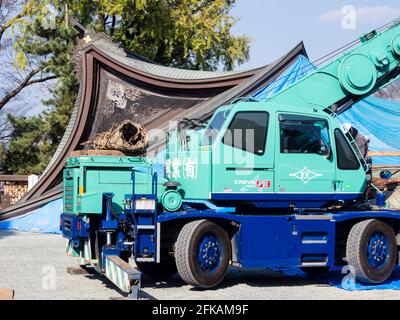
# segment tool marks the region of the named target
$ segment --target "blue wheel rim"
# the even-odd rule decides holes
[[[368,256],[368,263],[372,268],[376,270],[384,268],[388,262],[389,258],[390,250],[390,245],[389,240],[382,232],[378,232],[371,235],[368,242],[367,252]]]
[[[205,272],[212,272],[216,270],[220,264],[222,256],[222,247],[219,238],[213,234],[203,235],[198,244],[197,259],[200,269]]]

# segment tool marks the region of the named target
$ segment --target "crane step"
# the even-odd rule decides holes
[[[155,262],[155,258],[151,257],[137,257],[135,260],[138,262]]]
[[[154,225],[137,225],[137,229],[155,230],[153,229],[155,229]]]

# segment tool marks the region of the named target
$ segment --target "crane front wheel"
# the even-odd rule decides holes
[[[188,223],[184,226],[180,232],[176,244],[175,257],[178,271],[182,279],[187,283],[196,287],[208,289],[216,286],[222,281],[226,273],[229,264],[231,253],[230,240],[226,231],[216,224],[207,220],[199,220]]]
[[[383,222],[375,219],[370,219],[358,223],[353,226],[348,237],[346,247],[346,255],[348,265],[354,268],[355,274],[358,280],[367,283],[382,283],[391,275],[394,269],[397,258],[397,249],[396,238],[393,230],[390,226]]]

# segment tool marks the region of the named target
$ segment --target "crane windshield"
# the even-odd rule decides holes
[[[212,118],[211,117],[210,121],[205,130],[203,136],[201,140],[201,145],[212,145],[219,132],[229,113],[229,111],[223,110],[216,112]]]

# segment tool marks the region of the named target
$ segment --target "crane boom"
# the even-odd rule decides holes
[[[285,104],[303,106],[318,106],[323,109],[329,109],[336,112],[340,112],[348,106],[372,94],[391,81],[400,76],[400,21],[396,23],[383,32],[379,32],[375,30],[364,35],[360,39],[360,45],[342,55],[328,64],[318,69],[313,73],[290,87],[271,98],[270,102],[274,101],[278,103]]]

